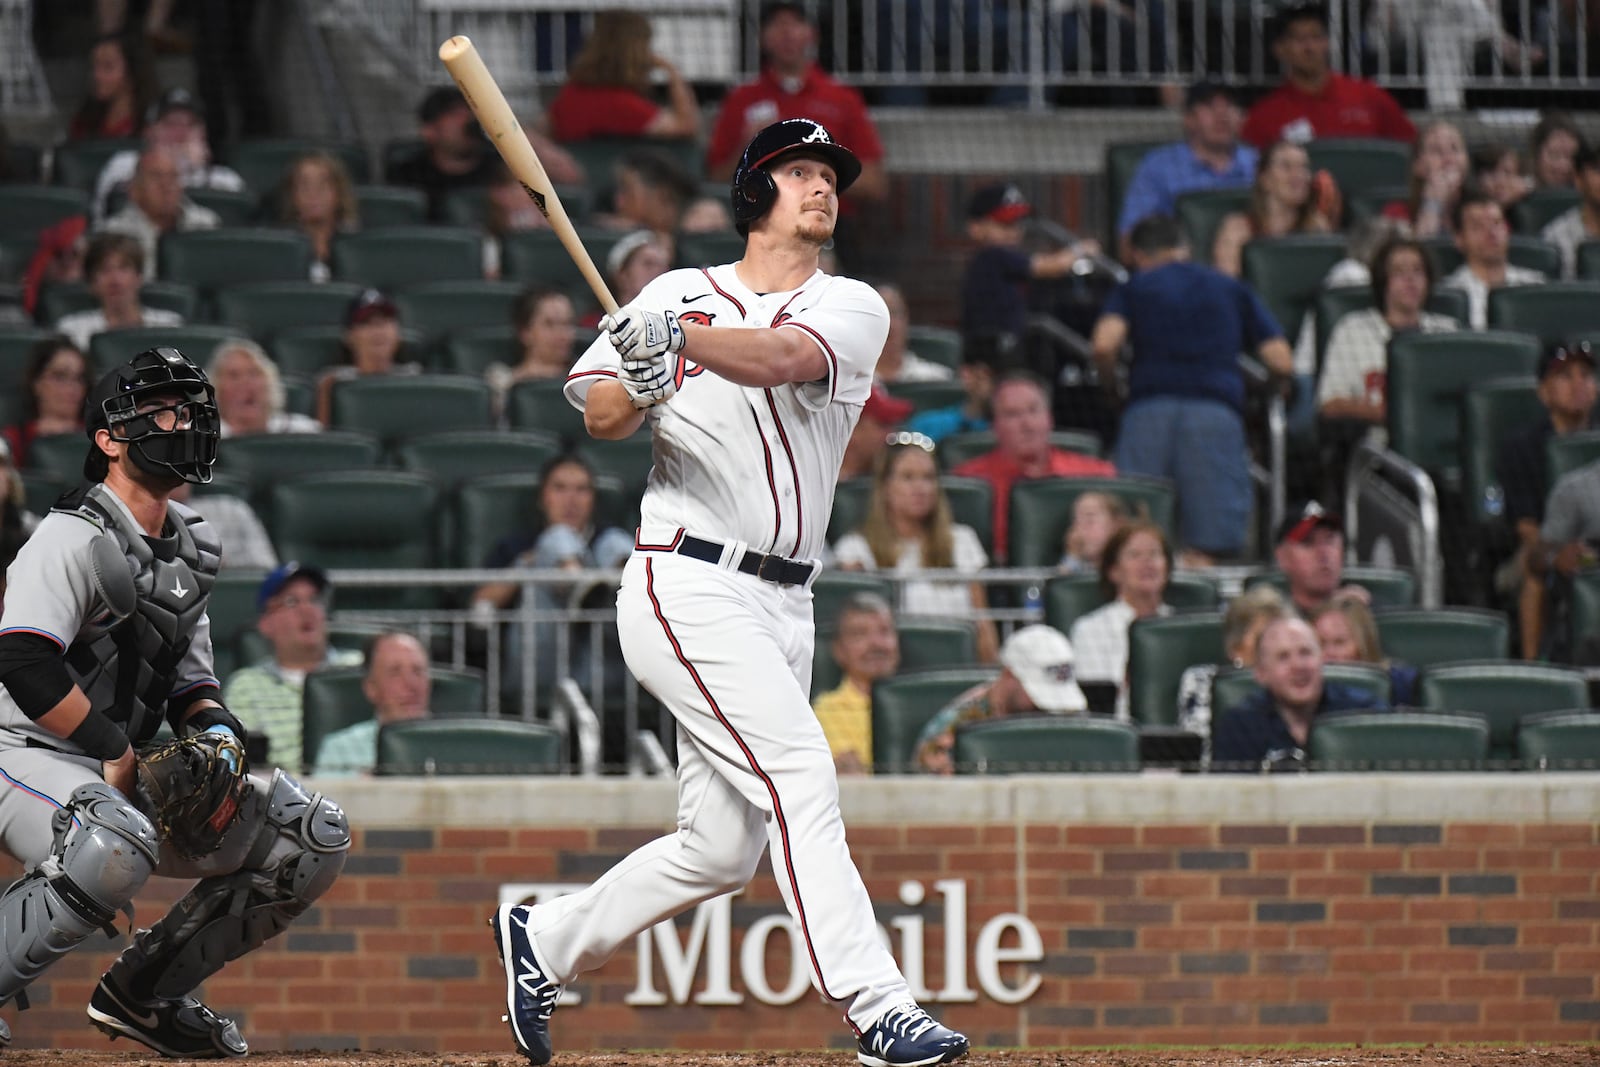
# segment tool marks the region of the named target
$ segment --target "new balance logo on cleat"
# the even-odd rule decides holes
[[[518,905],[501,905],[490,923],[495,939],[497,951],[507,975],[507,1014],[502,1018],[509,1023],[517,1049],[535,1065],[548,1064],[553,1054],[549,1031],[549,1019],[560,998],[562,987],[547,976],[537,961],[527,924],[530,908]]]
[[[906,1004],[889,1009],[877,1022],[859,1037],[858,1061],[866,1067],[921,1067],[952,1062],[966,1055],[970,1046],[965,1036],[939,1024],[916,1004]]]

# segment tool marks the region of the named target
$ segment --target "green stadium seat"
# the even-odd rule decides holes
[[[225,286],[257,282],[307,280],[311,268],[312,254],[308,239],[298,230],[236,227],[166,234],[161,240],[158,253],[159,276],[164,280],[186,283],[208,293]]]
[[[489,429],[491,413],[491,389],[482,379],[459,375],[420,374],[416,375],[377,375],[339,381],[333,386],[331,428],[371,433],[391,447],[410,437],[453,430]]]
[[[1542,285],[1510,287],[1492,290],[1489,295],[1489,324],[1494,329],[1516,330],[1536,335],[1545,344],[1567,341],[1576,333],[1600,330],[1600,283],[1589,281],[1574,282],[1550,282]]]
[[[337,279],[388,290],[424,282],[454,280],[483,280],[482,239],[476,232],[465,228],[438,226],[393,226],[366,232],[344,234],[335,239],[332,255],[333,276]]]
[[[1316,364],[1319,374],[1324,362],[1328,343],[1339,320],[1351,312],[1373,308],[1372,290],[1370,286],[1342,286],[1321,290],[1317,295],[1314,309],[1315,323]],[[1438,289],[1431,294],[1427,307],[1428,311],[1450,317],[1465,326],[1469,315],[1469,307],[1465,292],[1454,289]]]
[[[915,412],[919,412],[958,405],[965,401],[965,391],[958,381],[949,380],[945,381],[922,381],[889,383],[888,390],[893,396],[911,403]]]
[[[896,628],[900,652],[900,671],[909,672],[976,665],[978,660],[976,648],[976,631],[972,622],[935,620],[924,618],[903,618],[897,621]],[[834,626],[825,631],[819,631],[813,663],[811,693],[813,700],[818,694],[837,688],[842,678],[842,673],[832,654],[832,644],[838,628]]]
[[[592,439],[581,445],[577,451],[586,459],[597,474],[604,474],[620,480],[631,494],[642,497],[653,463],[653,442],[651,432],[647,428],[625,439],[616,441]]]
[[[304,279],[223,286],[213,294],[218,321],[241,329],[268,346],[280,332],[297,328],[317,326],[342,328],[349,305],[360,295],[362,288],[354,284],[334,282],[316,283]]]
[[[1569,710],[1588,706],[1588,682],[1582,671],[1519,661],[1438,664],[1422,672],[1419,687],[1420,706],[1437,711],[1474,713],[1483,716],[1490,728],[1490,758],[1507,761],[1514,759],[1518,721],[1527,713]]]
[[[427,197],[420,189],[398,186],[376,185],[358,185],[353,191],[357,204],[360,225],[364,230],[398,226],[421,226],[427,222]]]
[[[364,668],[360,666],[322,668],[307,675],[303,695],[303,760],[307,769],[314,765],[317,752],[325,736],[371,718],[376,714],[362,691]],[[432,667],[430,671],[432,686],[432,710],[437,714],[448,716],[482,715],[487,705],[484,678],[480,672]]]
[[[5,165],[12,181],[24,183],[37,183],[43,179],[43,150],[37,145],[18,141],[14,141],[5,146]]]
[[[1324,683],[1333,683],[1359,690],[1369,695],[1376,706],[1389,706],[1392,702],[1392,682],[1388,670],[1379,665],[1363,663],[1324,663]],[[1228,667],[1219,670],[1213,679],[1211,690],[1211,715],[1213,723],[1226,713],[1260,690],[1253,669]]]
[[[1140,736],[1137,728],[1125,722],[1079,715],[1028,715],[964,725],[955,731],[953,758],[957,774],[1007,774],[1083,772],[1137,773],[1140,769]]]
[[[547,724],[508,720],[448,718],[393,723],[381,727],[378,733],[376,775],[499,775],[560,774],[563,770],[565,739],[558,730]]]
[[[1383,215],[1391,204],[1406,205],[1409,199],[1409,185],[1388,185],[1376,187],[1360,192],[1343,196],[1345,223],[1347,229]]]
[[[1517,738],[1518,759],[1523,770],[1576,770],[1592,772],[1600,768],[1600,714],[1592,711],[1561,711],[1525,716],[1520,723]]]
[[[284,376],[300,376],[314,390],[316,380],[324,370],[348,362],[343,341],[344,326],[335,325],[298,327],[283,329],[272,340],[269,350]],[[396,359],[397,363],[418,362],[423,336],[417,331],[402,326],[401,333],[402,347]],[[306,412],[315,413],[309,406]]]
[[[196,324],[173,327],[135,327],[107,330],[92,336],[89,352],[91,364],[103,372],[122,364],[140,352],[158,346],[173,346],[203,366],[216,347],[224,341],[239,336],[239,332],[228,327]]]
[[[0,188],[0,234],[13,237],[32,239],[41,231],[73,216],[88,215],[88,198],[81,190],[62,186],[3,184]]]
[[[486,227],[488,215],[488,203],[487,188],[480,186],[454,189],[445,195],[442,205],[442,221],[453,226],[463,226],[481,229]],[[577,225],[585,224],[593,209],[593,197],[587,186],[579,185],[561,184],[556,186],[556,193],[570,220]]]
[[[87,438],[81,433],[61,433],[36,437],[29,446],[25,468],[35,473],[48,474],[64,480],[65,485],[75,484],[81,479],[83,465],[88,449]]]
[[[587,282],[552,229],[514,231],[502,237],[502,277],[522,283],[552,286],[573,293],[587,290]],[[625,235],[622,231],[580,226],[576,229],[593,261],[602,272],[611,248]]]
[[[1417,602],[1417,582],[1414,574],[1409,569],[1351,565],[1343,570],[1343,582],[1368,589],[1373,609],[1414,606]],[[1285,594],[1289,591],[1287,578],[1282,571],[1274,569],[1251,576],[1245,582],[1246,588],[1259,584],[1268,584]]]
[[[1252,191],[1246,187],[1238,188],[1201,190],[1183,194],[1176,201],[1176,216],[1190,245],[1192,260],[1212,266],[1215,241],[1224,219],[1233,214],[1248,212]]]
[[[1549,484],[1553,487],[1557,481],[1580,468],[1600,459],[1600,431],[1589,430],[1560,436],[1551,436],[1546,443],[1546,456]]]
[[[85,284],[78,282],[59,282],[42,285],[39,293],[36,317],[40,322],[53,324],[66,315],[96,308],[98,303]],[[193,287],[185,284],[162,281],[150,281],[141,286],[139,298],[141,304],[148,307],[172,311],[191,322],[198,318],[199,304],[198,294]]]
[[[971,527],[992,561],[994,557],[993,532],[993,485],[985,479],[945,474],[940,476],[939,483],[949,503],[953,522]]]
[[[942,469],[949,471],[970,459],[993,451],[997,444],[993,432],[985,430],[955,434],[944,438],[936,447]],[[1054,447],[1097,457],[1104,456],[1103,445],[1097,433],[1085,430],[1059,430],[1052,432],[1050,439]]]
[[[446,340],[460,330],[511,324],[513,304],[525,287],[515,283],[480,280],[466,281],[439,281],[406,286],[395,293],[394,301],[400,313],[400,321],[423,334],[426,345],[442,352]]]
[[[1176,722],[1178,689],[1182,674],[1189,666],[1216,663],[1223,654],[1222,614],[1208,612],[1137,619],[1129,628],[1129,655],[1127,675],[1130,680],[1129,709],[1134,722],[1152,725],[1171,725]]]
[[[1578,249],[1577,266],[1577,274],[1579,279],[1592,282],[1600,281],[1600,240],[1591,239],[1583,242]]]
[[[1106,189],[1106,222],[1109,240],[1107,248],[1116,248],[1118,235],[1117,228],[1127,190],[1143,158],[1152,150],[1172,142],[1166,140],[1115,142],[1106,144],[1104,170]]]
[[[1345,199],[1377,189],[1402,187],[1408,183],[1411,167],[1409,147],[1397,141],[1358,138],[1314,140],[1306,145],[1311,169],[1328,171],[1336,181]]]
[[[448,373],[482,376],[491,364],[496,363],[511,366],[519,360],[521,354],[514,328],[507,323],[464,328],[453,331],[445,338],[438,368]]]
[[[274,482],[270,490],[267,522],[281,558],[311,560],[328,569],[345,568],[404,570],[432,566],[435,561],[435,535],[440,493],[430,478],[409,472],[371,470],[317,473]],[[349,587],[340,589],[340,606],[368,608],[429,607],[438,599],[429,588],[371,588]]]
[[[745,240],[733,231],[690,234],[684,233],[676,236],[676,267],[705,267],[721,265],[738,261],[743,256]]]
[[[583,168],[588,184],[602,200],[608,200],[614,188],[616,166],[625,156],[637,152],[653,153],[671,160],[694,181],[698,182],[703,170],[703,147],[694,139],[594,138],[580,141],[566,142],[561,145]]]
[[[1251,240],[1243,248],[1243,280],[1252,285],[1288,338],[1297,338],[1303,317],[1312,307],[1330,269],[1345,257],[1345,239],[1336,234],[1301,234],[1281,237]]]
[[[1507,257],[1510,264],[1528,269],[1538,271],[1554,282],[1561,277],[1562,264],[1559,249],[1535,236],[1516,235],[1511,238]],[[1450,236],[1432,238],[1425,242],[1441,278],[1455,271],[1464,261],[1464,257]]]
[[[1437,664],[1470,660],[1492,660],[1505,658],[1509,651],[1510,628],[1508,619],[1501,612],[1466,608],[1439,609],[1385,609],[1375,612],[1381,646],[1387,656],[1420,668],[1427,668]]]
[[[473,478],[503,474],[537,473],[552,459],[563,452],[561,442],[551,435],[534,432],[487,429],[433,433],[408,439],[395,449],[400,468],[431,476],[443,487],[452,489]]]
[[[1488,754],[1489,726],[1481,717],[1463,715],[1445,715],[1416,712],[1385,712],[1377,713],[1346,713],[1321,716],[1313,724],[1307,748],[1312,769],[1334,771],[1456,771],[1480,769]]]
[[[1504,494],[1495,468],[1501,448],[1507,439],[1544,416],[1544,408],[1537,395],[1537,383],[1533,378],[1509,377],[1486,380],[1472,386],[1464,393],[1461,437],[1465,497],[1478,523],[1494,525],[1503,522]]]
[[[1545,188],[1533,190],[1511,207],[1509,220],[1517,233],[1536,236],[1553,220],[1581,203],[1581,198],[1576,188],[1570,186],[1561,188]]]
[[[98,178],[106,163],[120,151],[140,151],[144,144],[140,137],[72,140],[62,142],[53,147],[51,166],[52,185],[73,187],[87,194],[93,191]]]
[[[1387,382],[1389,447],[1454,486],[1461,483],[1461,444],[1462,398],[1469,389],[1486,380],[1517,375],[1532,376],[1542,347],[1536,338],[1521,333],[1464,331],[1455,333],[1398,335],[1390,342]]]
[[[1104,605],[1109,600],[1101,586],[1098,573],[1059,575],[1048,579],[1044,588],[1044,622],[1066,634],[1078,618]],[[1164,601],[1180,611],[1208,612],[1218,610],[1221,604],[1220,589],[1215,579],[1199,573],[1178,573],[1171,576]]]
[[[874,768],[877,774],[901,774],[914,772],[915,745],[922,731],[937,712],[973,687],[991,682],[999,675],[999,669],[991,667],[964,667],[906,673],[876,682],[872,695],[872,737]]]
[[[503,539],[537,529],[540,524],[537,503],[539,478],[536,472],[481,476],[462,482],[456,494],[453,527],[454,565],[464,567],[484,567],[492,549]]]
[[[842,537],[858,529],[865,519],[871,498],[873,480],[869,475],[841,480],[836,484],[826,540],[831,544],[836,543]]]
[[[908,348],[921,358],[955,369],[959,367],[961,361],[962,345],[961,337],[958,331],[945,327],[920,325],[908,328]]]
[[[1585,638],[1600,635],[1600,571],[1586,571],[1576,574],[1571,581],[1571,591],[1569,609],[1569,633],[1570,647],[1574,650],[1580,649]]]
[[[249,226],[257,222],[260,215],[260,199],[255,193],[247,190],[229,190],[198,188],[186,189],[189,199],[199,206],[215,212],[219,217],[221,227],[240,227]]]
[[[220,447],[217,471],[248,486],[253,501],[262,509],[267,507],[270,490],[274,483],[304,475],[335,471],[365,471],[378,467],[382,454],[381,442],[371,434],[337,431],[312,433],[256,434],[226,438]]]
[[[814,622],[818,630],[831,629],[836,623],[839,609],[850,596],[864,592],[878,595],[897,607],[898,600],[896,586],[890,579],[878,574],[825,568],[814,581],[812,586]]]
[[[1062,555],[1064,534],[1071,522],[1072,508],[1079,495],[1090,491],[1107,492],[1123,500],[1132,514],[1148,514],[1149,518],[1172,536],[1175,506],[1172,484],[1164,479],[1136,477],[1086,477],[1021,480],[1013,485],[1010,496],[1009,563],[1015,567],[1052,567],[1058,564]]]
[[[509,423],[514,428],[554,433],[571,446],[589,440],[582,413],[568,402],[564,393],[564,381],[560,379],[530,379],[515,383],[508,393],[506,404]]]
[[[371,176],[366,150],[361,144],[350,142],[332,143],[301,139],[252,139],[236,142],[229,146],[226,155],[227,162],[252,189],[265,196],[273,196],[281,185],[288,167],[298,157],[315,152],[322,152],[338,158],[344,166],[352,183],[363,183]]]
[[[8,324],[0,324],[0,393],[21,393],[25,388],[25,379],[33,345],[55,335],[53,330],[27,325]]]
[[[240,654],[243,634],[253,632],[258,615],[256,601],[258,590],[266,572],[225,569],[219,573],[213,585],[206,608],[213,648],[213,667],[217,677],[225,682],[236,668],[254,663],[254,657],[247,659]]]

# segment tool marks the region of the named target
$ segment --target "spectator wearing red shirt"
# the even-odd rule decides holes
[[[733,88],[723,100],[707,152],[707,173],[714,180],[730,179],[743,149],[756,132],[777,121],[792,118],[810,118],[825,126],[837,141],[850,149],[863,164],[862,174],[851,187],[849,202],[883,199],[888,189],[881,142],[859,93],[827,76],[813,61],[818,34],[799,3],[772,3],[763,8],[760,31],[763,67],[756,81]]]
[[[641,13],[629,10],[607,10],[596,15],[594,29],[569,68],[568,79],[548,109],[552,134],[558,141],[571,142],[603,137],[693,138],[699,134],[700,114],[694,92],[673,64],[653,52],[651,22]],[[651,98],[651,75],[659,69],[667,80],[668,107],[660,107]]]
[[[1049,437],[1054,428],[1048,388],[1042,380],[1027,371],[1012,371],[1005,374],[995,388],[992,401],[992,420],[997,448],[958,465],[951,473],[982,478],[990,482],[994,490],[993,543],[996,559],[1003,561],[1008,553],[1009,491],[1018,478],[1116,476],[1117,470],[1110,462],[1052,446]]]
[[[1283,11],[1273,23],[1272,49],[1286,80],[1249,110],[1242,131],[1242,139],[1260,148],[1280,139],[1302,143],[1321,138],[1376,138],[1412,142],[1417,132],[1396,101],[1386,91],[1371,82],[1337,73],[1331,69],[1327,10],[1323,3],[1298,3]]]

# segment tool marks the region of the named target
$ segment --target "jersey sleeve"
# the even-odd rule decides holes
[[[3,614],[0,614],[0,633],[34,633],[54,642],[64,651],[74,641],[84,624],[104,609],[90,577],[88,544],[100,531],[89,520],[62,513],[50,513],[22,547],[7,571]]]
[[[799,385],[797,393],[802,405],[819,412],[832,403],[863,404],[871,391],[875,367],[888,333],[889,315],[885,303],[873,288],[861,282],[842,278],[832,280],[814,301],[782,321],[777,328],[801,330],[813,339],[826,357],[828,369],[824,377]]]
[[[193,633],[189,646],[179,666],[171,697],[176,700],[190,693],[209,687],[221,689],[214,668],[214,653],[210,630],[209,614],[202,614]]]
[[[608,379],[616,380],[620,367],[620,358],[606,333],[602,331],[578,359],[569,372],[564,387],[564,394],[569,403],[580,411],[584,411],[588,389],[597,381]]]

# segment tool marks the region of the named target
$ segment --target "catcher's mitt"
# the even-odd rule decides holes
[[[213,732],[175,739],[141,753],[136,763],[138,804],[156,826],[163,839],[187,859],[198,859],[214,852],[233,823],[239,818],[247,789],[245,754],[240,740],[228,734]]]

